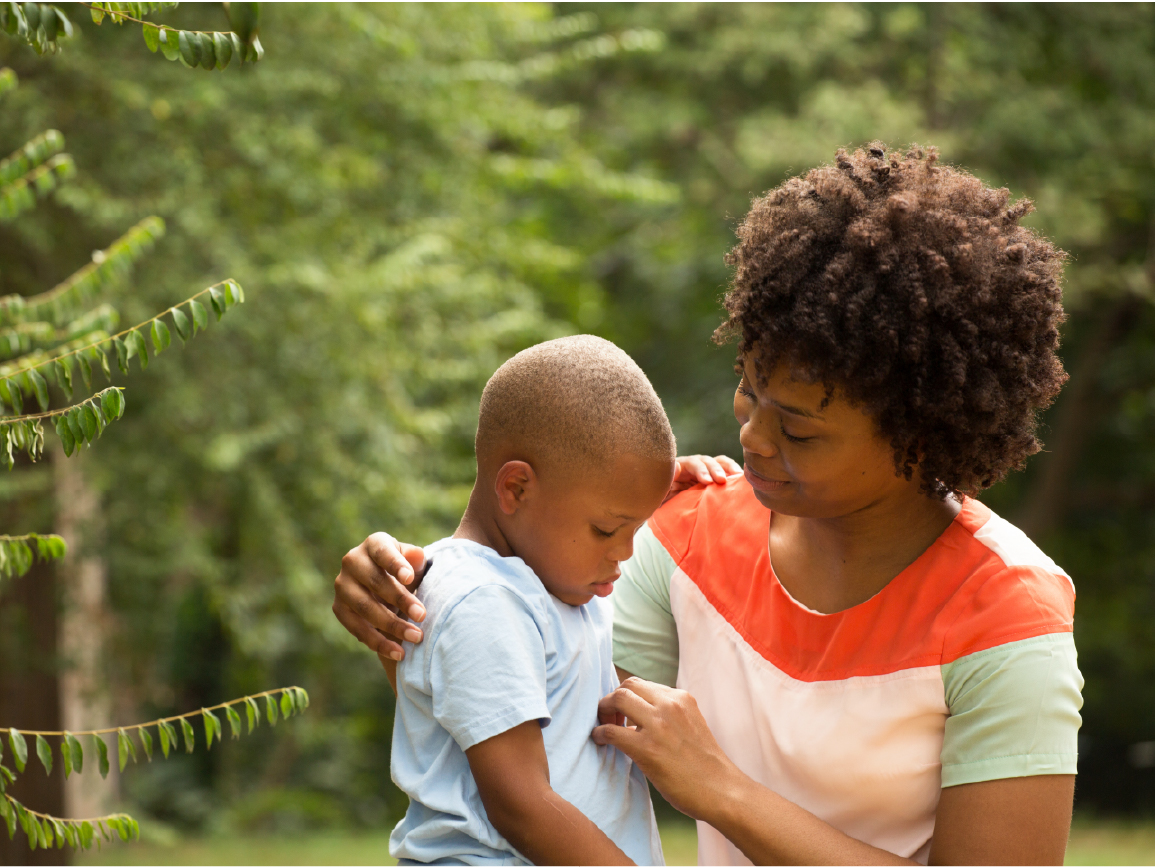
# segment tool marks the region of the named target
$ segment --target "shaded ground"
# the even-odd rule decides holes
[[[320,865],[332,864],[365,865],[394,864],[388,857],[388,838],[386,834],[313,834],[305,836],[218,838],[200,838],[149,842],[146,827],[144,841],[133,845],[113,844],[98,852],[86,853],[77,857],[76,863],[96,865],[111,864],[135,865],[156,864],[181,865]],[[1073,865],[1155,864],[1155,821],[1137,822],[1078,820],[1073,828],[1066,863]],[[661,826],[663,845],[668,865],[692,865],[696,863],[696,832],[690,822],[664,821]]]

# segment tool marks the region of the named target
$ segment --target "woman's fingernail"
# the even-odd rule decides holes
[[[411,643],[415,643],[421,641],[423,635],[418,630],[410,628],[405,631],[404,636],[405,640]]]
[[[422,606],[418,604],[414,604],[409,610],[409,614],[410,618],[416,621],[420,621],[424,619],[426,612]]]
[[[400,661],[403,657],[402,651],[390,651],[389,656],[390,658],[396,661]]]

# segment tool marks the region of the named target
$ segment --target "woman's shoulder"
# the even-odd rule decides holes
[[[770,512],[757,501],[750,486],[742,475],[732,475],[723,483],[700,484],[677,494],[660,507],[649,520],[650,529],[675,561],[681,561],[693,546],[707,545],[729,547],[741,544],[747,537],[760,547],[768,530]]]
[[[947,621],[942,652],[944,662],[1011,642],[1056,633],[1072,632],[1076,589],[1069,575],[1019,529],[978,501],[968,498],[950,530],[940,541],[940,559],[950,559],[958,580],[943,608]]]

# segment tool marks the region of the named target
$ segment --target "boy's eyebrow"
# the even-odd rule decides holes
[[[772,399],[769,402],[779,409],[792,414],[804,417],[811,418],[818,420],[823,420],[821,415],[806,409],[789,405],[783,404]]]
[[[638,520],[633,516],[625,514],[607,511],[606,514],[608,517],[618,519],[625,521],[633,521]]]

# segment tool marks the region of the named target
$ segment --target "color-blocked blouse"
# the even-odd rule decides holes
[[[839,613],[821,614],[796,602],[775,577],[767,547],[771,512],[759,504],[742,476],[721,484],[690,489],[667,502],[636,535],[634,552],[614,590],[614,664],[638,676],[684,689],[693,694],[720,746],[746,774],[853,837],[899,855],[927,862],[941,787],[1009,777],[1076,773],[1082,685],[1072,635],[1075,592],[1071,579],[1020,531],[976,500],[966,499],[957,518],[930,548],[871,599]],[[741,852],[710,827],[699,822],[699,864],[749,864]]]

